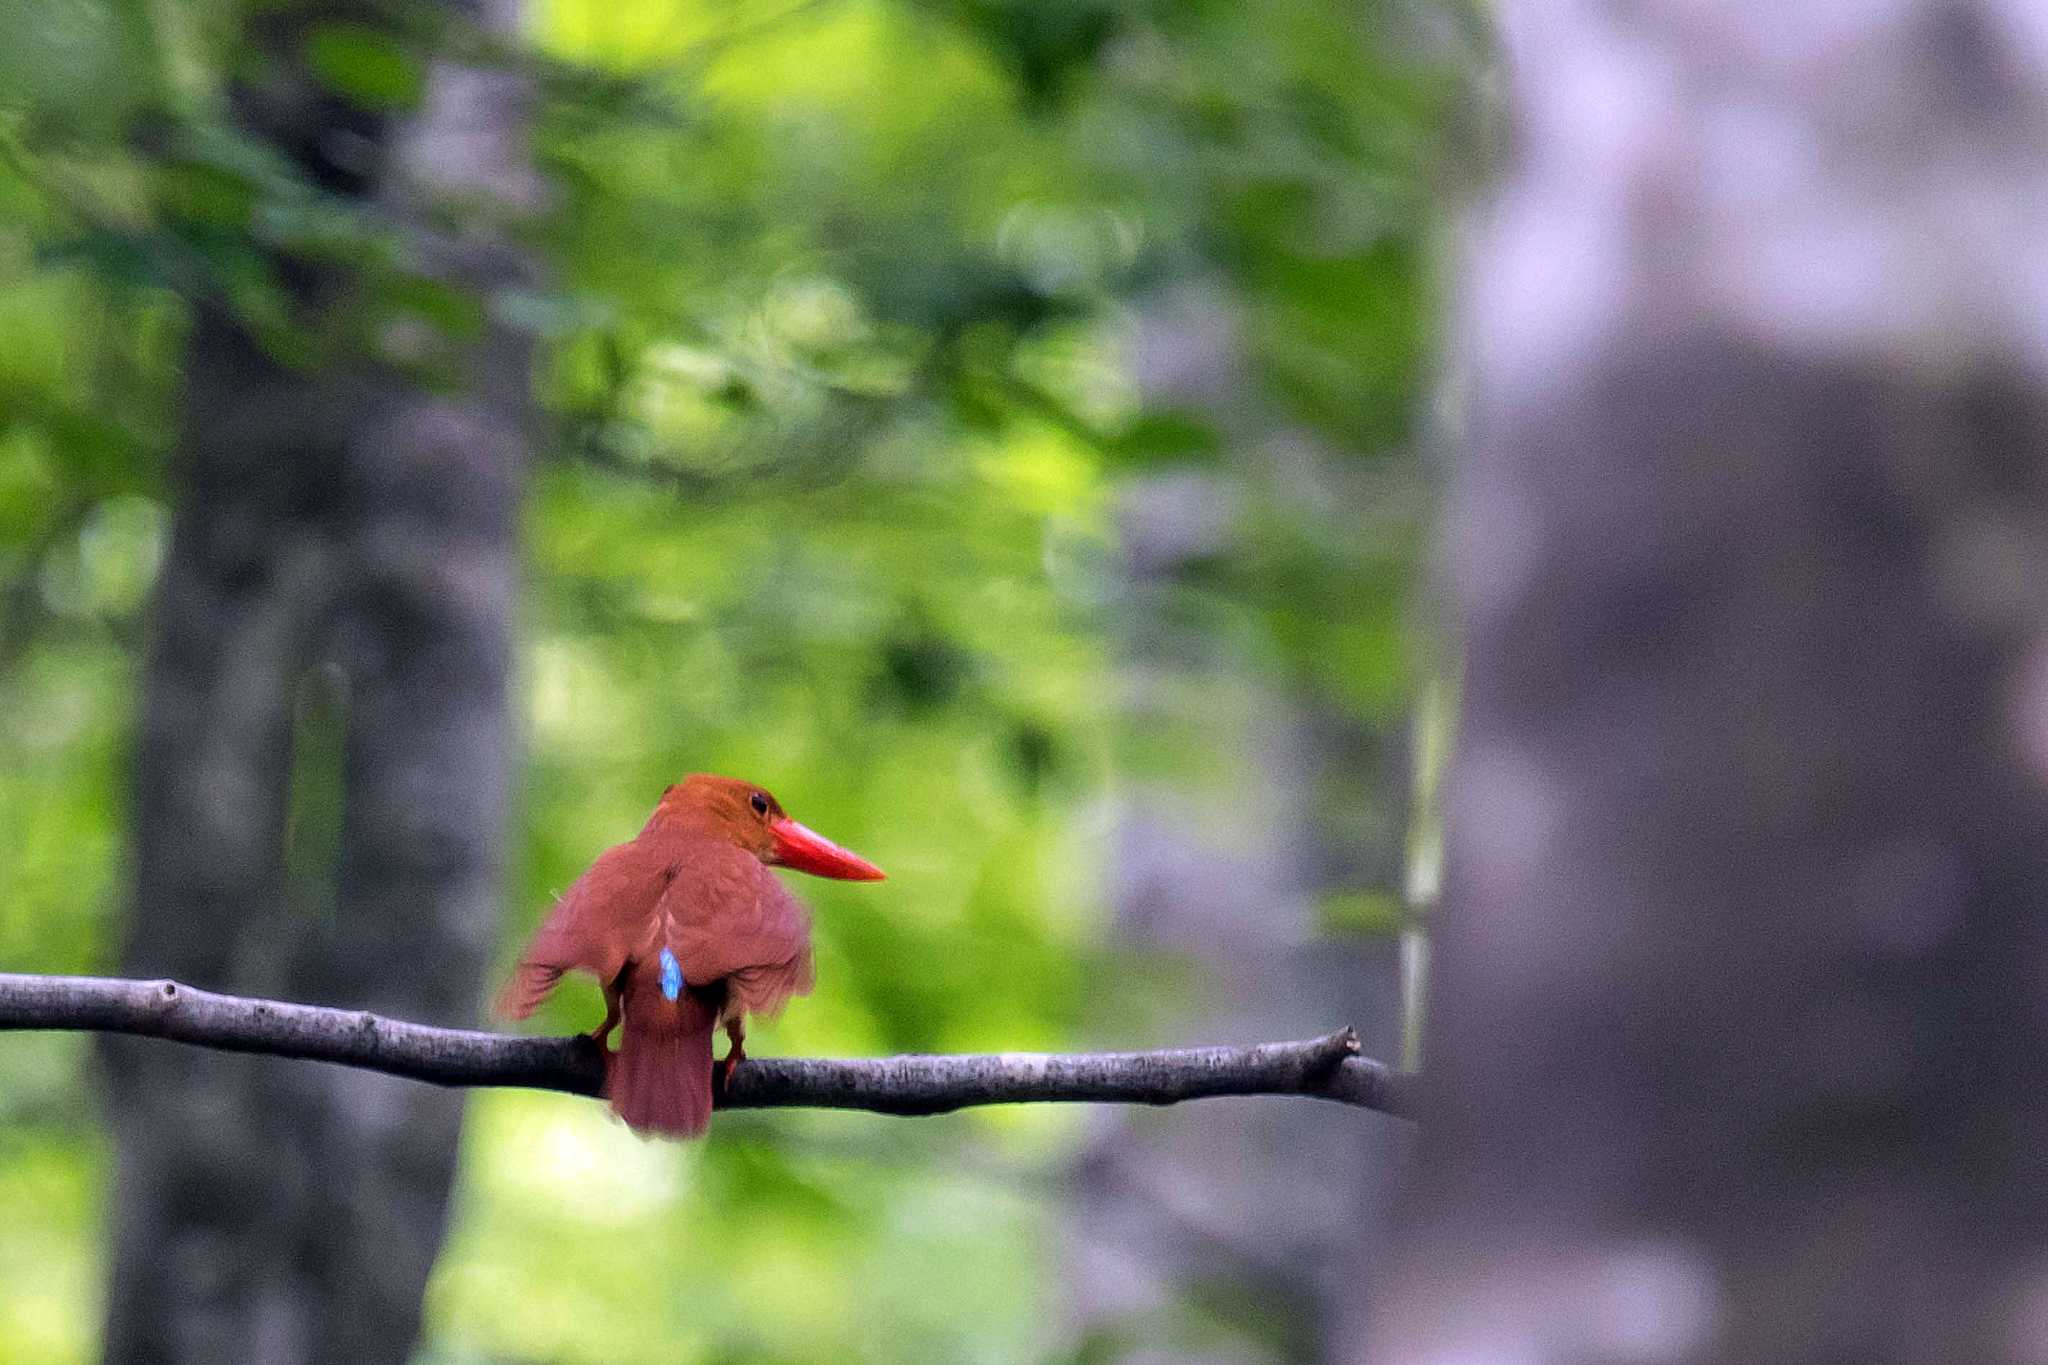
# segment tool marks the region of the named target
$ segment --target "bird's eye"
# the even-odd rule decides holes
[[[750,804],[753,810],[757,815],[766,816],[769,810],[769,802],[762,792],[753,792],[750,797]]]

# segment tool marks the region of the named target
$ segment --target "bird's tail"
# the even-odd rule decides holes
[[[719,1011],[696,992],[683,991],[677,999],[669,1000],[650,976],[636,968],[626,986],[619,1050],[608,1059],[606,1093],[618,1115],[636,1132],[678,1137],[696,1137],[708,1129],[713,1099],[713,1037]]]

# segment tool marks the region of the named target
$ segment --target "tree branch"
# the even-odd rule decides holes
[[[1164,1105],[1197,1098],[1236,1095],[1290,1095],[1323,1099],[1391,1114],[1407,1113],[1407,1081],[1384,1064],[1361,1057],[1355,1035],[1347,1028],[1321,1038],[1293,1042],[1119,1053],[910,1055],[868,1059],[749,1058],[719,1097],[719,1108],[824,1107],[903,1115],[939,1114],[974,1105],[1027,1102],[1113,1102]],[[355,1011],[217,994],[170,982],[0,973],[0,1030],[54,1029],[111,1031],[172,1040],[211,1048],[332,1062],[446,1086],[518,1086],[594,1096],[600,1092],[603,1063],[587,1037],[531,1037],[432,1027]]]

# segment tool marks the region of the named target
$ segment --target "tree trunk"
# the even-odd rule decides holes
[[[1476,439],[1452,533],[1469,647],[1464,716],[1451,777],[1420,1192],[1375,1360],[2032,1362],[2048,1358],[2048,1192],[2038,1178],[2048,1111],[2048,711],[2041,588],[2048,563],[2048,352],[2039,208],[2048,192],[2048,52],[2035,11],[2008,3],[1560,3],[1519,7],[1507,50],[1515,88],[1514,167],[1473,253],[1466,322],[1477,371]]]
[[[456,339],[386,324],[378,342],[412,362],[426,349],[448,383],[430,391],[397,366],[361,356],[317,369],[284,364],[220,308],[200,304],[191,341],[179,504],[156,602],[137,765],[135,902],[122,971],[452,1023],[473,1021],[495,929],[512,737],[508,698],[527,365],[524,341],[494,325]],[[362,1072],[108,1040],[104,1049],[117,1162],[106,1359],[121,1362],[404,1362],[418,1334],[422,1290],[443,1232],[463,1097]],[[425,231],[428,198],[460,194],[513,211],[534,195],[520,156],[523,92],[510,75],[435,64],[414,117],[370,117],[320,90],[297,61],[311,23],[343,17],[332,7],[267,13],[259,37],[264,85],[236,88],[237,113],[316,182],[389,212],[419,272],[468,291],[514,282],[520,263],[498,221],[472,211],[459,233]],[[280,257],[295,305],[311,318],[363,306],[343,271]],[[507,34],[514,14],[502,4],[474,18]]]

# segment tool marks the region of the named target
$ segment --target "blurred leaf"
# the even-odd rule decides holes
[[[1319,929],[1326,934],[1381,937],[1396,933],[1408,923],[1408,915],[1400,896],[1390,891],[1357,891],[1325,895],[1318,900],[1316,910]]]
[[[112,284],[128,288],[161,287],[174,282],[164,267],[165,259],[156,240],[148,234],[112,229],[87,231],[44,241],[36,249],[35,262],[40,268],[53,270],[75,265],[84,266]]]
[[[1165,464],[1213,464],[1222,451],[1222,439],[1210,420],[1191,410],[1149,409],[1111,442],[1109,454],[1121,466],[1138,469]]]
[[[523,289],[500,289],[490,297],[490,309],[493,316],[520,330],[549,339],[563,338],[605,328],[616,321],[617,311],[610,301],[588,293]]]
[[[137,108],[151,98],[155,72],[149,60],[142,7],[105,0],[68,0],[56,5],[34,0],[0,0],[0,110],[32,108],[40,119],[65,130],[97,135],[115,135]]]
[[[318,79],[329,88],[371,109],[403,110],[417,105],[425,85],[422,63],[394,35],[357,23],[329,23],[316,27],[306,39],[305,58]]]
[[[486,320],[486,302],[469,289],[432,276],[394,271],[378,278],[378,301],[385,323],[402,318],[417,319],[453,339],[470,340],[482,335]]]

